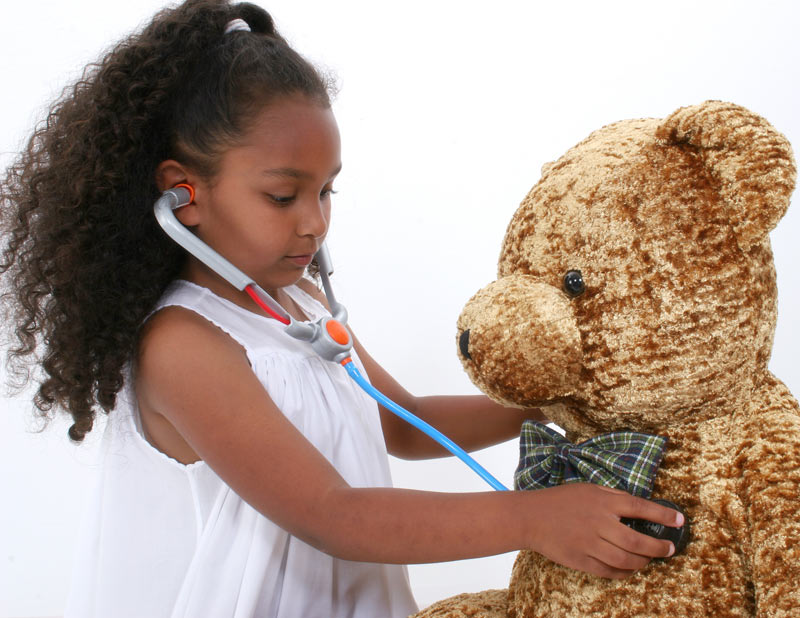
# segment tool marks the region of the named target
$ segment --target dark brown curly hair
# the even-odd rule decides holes
[[[224,0],[191,0],[161,12],[142,31],[129,36],[93,65],[51,107],[0,185],[0,226],[4,237],[0,271],[4,276],[3,308],[12,342],[8,355],[10,372],[20,387],[33,377],[40,383],[33,401],[44,419],[50,419],[53,410],[64,409],[74,417],[69,437],[80,442],[91,429],[97,410],[111,411],[124,379],[124,368],[134,352],[140,324],[186,261],[183,252],[158,227],[151,208],[159,195],[155,180],[156,168],[162,160],[175,159],[210,180],[221,153],[241,136],[258,111],[278,97],[299,93],[330,107],[330,83],[309,63],[288,46],[265,11],[249,3],[231,4]],[[246,20],[252,31],[223,34],[226,24],[237,17]]]

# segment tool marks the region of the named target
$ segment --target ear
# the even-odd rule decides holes
[[[184,166],[175,160],[170,159],[161,162],[156,170],[156,184],[158,188],[162,192],[177,185],[182,183],[191,185],[195,190],[195,200],[197,199],[198,183],[199,179]],[[175,215],[182,224],[188,227],[196,226],[199,222],[199,212],[196,201],[195,201],[180,208],[175,211]]]
[[[728,213],[740,248],[745,251],[762,242],[786,212],[796,179],[796,167],[791,147],[787,139],[761,117],[738,105],[716,101],[708,101],[702,104],[679,109],[664,120],[656,132],[656,138],[663,143],[696,147],[698,154],[719,183],[720,193],[728,208]]]

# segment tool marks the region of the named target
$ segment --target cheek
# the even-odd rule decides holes
[[[208,210],[208,215],[196,231],[199,237],[225,256],[229,256],[233,259],[245,257],[270,245],[271,235],[268,231],[275,226],[263,217],[264,209],[252,208],[246,208],[244,203],[235,204],[228,201],[215,204]]]
[[[208,241],[218,243],[222,246],[235,247],[245,238],[249,236],[249,228],[243,218],[231,215],[231,213],[215,213],[215,215],[207,218],[203,225],[199,226],[198,233],[199,235],[208,239]]]

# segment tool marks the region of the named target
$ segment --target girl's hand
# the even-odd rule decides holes
[[[589,485],[571,485],[535,491],[503,491],[457,494],[385,488],[353,488],[280,410],[253,373],[245,352],[233,339],[199,315],[180,307],[167,307],[147,322],[140,344],[135,385],[144,431],[153,445],[184,464],[204,460],[238,495],[277,525],[319,550],[346,560],[403,564],[459,560],[530,548],[568,566],[606,577],[621,577],[646,564],[651,557],[668,555],[670,544],[638,534],[620,522],[620,517],[643,518],[675,526],[674,511],[623,493]]]
[[[542,499],[536,506],[533,534],[535,539],[532,549],[554,561],[568,567],[606,578],[621,579],[646,566],[651,558],[672,556],[675,548],[671,542],[652,538],[634,531],[619,520],[624,517],[648,520],[672,527],[678,527],[684,523],[682,514],[647,500],[635,497],[625,492],[589,484],[575,483],[537,491]]]

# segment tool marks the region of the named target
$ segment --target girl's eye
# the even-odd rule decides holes
[[[277,204],[283,206],[291,204],[294,201],[295,197],[294,195],[288,196],[281,196],[277,195],[267,194],[268,199]]]
[[[331,188],[332,189],[325,189],[320,193],[321,198],[325,199],[330,197],[338,193],[337,191]]]

